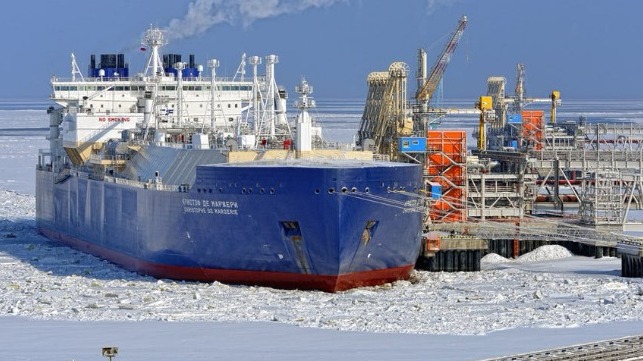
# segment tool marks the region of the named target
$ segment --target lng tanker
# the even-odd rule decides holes
[[[72,79],[51,78],[54,106],[50,107],[50,148],[40,151],[36,174],[36,223],[42,235],[142,274],[171,279],[261,285],[283,288],[316,289],[332,292],[409,278],[420,249],[422,206],[416,195],[421,186],[421,169],[418,165],[374,160],[373,152],[329,148],[307,110],[315,105],[311,87],[304,79],[296,89],[300,96],[297,116],[289,120],[286,114],[286,92],[276,85],[274,70],[279,58],[274,55],[265,56],[265,74],[259,75],[262,57],[243,57],[236,75],[230,79],[216,76],[217,59],[208,60],[209,78],[191,54],[187,63],[177,54],[162,55],[160,49],[165,43],[162,30],[150,28],[142,40],[149,57],[145,71],[132,77],[122,54],[91,55],[88,75],[81,72],[72,53]],[[246,60],[252,65],[252,77],[245,79]]]

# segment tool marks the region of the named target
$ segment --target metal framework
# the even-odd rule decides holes
[[[457,27],[450,40],[446,45],[433,68],[431,73],[423,86],[416,94],[416,99],[420,102],[424,102],[428,103],[431,99],[450,61],[451,57],[455,50],[463,34],[467,24],[467,17],[463,16],[460,20]]]
[[[406,94],[408,67],[404,62],[395,62],[390,65],[388,72],[374,72],[368,75],[368,93],[364,111],[358,133],[358,143],[364,147],[367,139],[372,139],[374,146],[374,151],[379,154],[388,155],[394,159],[397,153],[397,140],[399,136],[410,135],[412,131],[412,121],[407,118]]]
[[[467,189],[466,152],[466,131],[449,130],[439,131],[430,129],[427,133],[427,148],[425,164],[425,183],[428,188],[431,184],[438,183],[442,188],[440,198],[430,203],[429,216],[432,223],[439,222],[464,222],[467,217],[467,202],[466,193]]]

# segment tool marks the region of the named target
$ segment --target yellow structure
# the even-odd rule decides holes
[[[479,150],[486,150],[486,116],[487,112],[493,109],[493,100],[491,96],[481,96],[476,106],[481,112],[480,113],[478,133],[477,146]]]
[[[560,102],[560,92],[556,90],[552,92],[551,97],[552,102],[551,103],[551,110],[550,123],[553,125],[557,124],[556,123],[556,108],[557,106]]]

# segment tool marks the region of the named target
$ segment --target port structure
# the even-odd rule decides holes
[[[412,120],[407,116],[406,86],[408,74],[408,66],[402,62],[393,62],[387,72],[372,72],[367,77],[368,93],[365,108],[357,135],[357,145],[366,150],[371,150],[384,157],[391,159],[397,159],[398,155],[396,143],[398,138],[412,134]]]
[[[446,223],[464,224],[467,220],[466,192],[467,182],[467,155],[466,130],[445,131],[434,129],[440,118],[448,114],[480,114],[479,109],[443,109],[429,106],[467,25],[467,17],[463,16],[430,71],[427,66],[427,54],[423,48],[418,51],[417,88],[412,106],[408,104],[406,98],[406,88],[408,69],[405,63],[393,63],[387,72],[375,72],[368,75],[368,93],[364,111],[358,132],[356,146],[373,151],[381,157],[388,159],[419,164],[423,166],[423,189],[419,197],[423,199],[426,209],[424,226],[426,233],[423,250],[419,263],[425,268],[433,270],[463,271],[480,269],[480,256],[487,246],[484,241],[467,235],[457,234],[446,237],[430,232],[433,224]]]
[[[466,162],[463,166],[466,182],[463,192],[467,201],[461,202],[460,198],[441,194],[438,200],[429,201],[430,231],[472,236],[487,242],[486,252],[495,252],[507,257],[516,257],[544,244],[562,244],[577,254],[599,257],[620,255],[622,259],[622,276],[642,277],[643,246],[640,240],[624,235],[623,230],[641,230],[641,224],[628,221],[631,209],[640,209],[643,202],[643,126],[631,124],[589,124],[583,119],[554,124],[546,122],[543,111],[523,110],[520,123],[506,124],[505,129],[506,143],[486,149],[478,149],[466,157]],[[465,214],[460,220],[446,217],[447,212],[439,206],[446,199],[463,206]],[[438,255],[437,248],[430,244],[425,255]],[[427,147],[429,166],[440,163],[430,156],[431,149]],[[429,133],[427,143],[437,136]],[[426,241],[436,244],[434,236]],[[443,235],[440,245],[445,244]]]
[[[518,255],[524,248],[518,242],[571,242],[590,247],[598,257],[604,254],[615,255],[617,249],[623,260],[623,275],[641,277],[641,259],[643,244],[640,240],[624,235],[623,230],[641,230],[641,224],[630,221],[630,211],[634,208],[641,209],[643,194],[643,126],[636,124],[589,123],[585,118],[561,121],[557,119],[556,109],[561,104],[560,92],[554,90],[548,98],[531,99],[517,92],[522,90],[524,67],[520,65],[516,96],[503,98],[505,85],[504,78],[492,77],[488,79],[488,93],[496,115],[493,121],[484,124],[485,132],[477,131],[478,147],[473,153],[477,158],[467,164],[468,179],[475,179],[482,163],[490,166],[480,178],[487,178],[478,184],[469,183],[468,189],[469,220],[479,219],[514,223],[514,227],[495,227],[491,233],[480,230],[475,234],[486,239],[514,239],[514,244],[503,248],[513,248],[513,256]],[[496,191],[498,183],[519,193],[518,202],[502,202],[509,197],[495,192],[485,192],[490,188]],[[529,110],[522,108],[526,102],[551,102],[551,108],[548,123],[543,110]],[[543,216],[557,217],[554,226],[543,227]],[[527,228],[538,228],[550,230],[539,235]]]
[[[557,119],[557,109],[562,103],[560,92],[555,90],[543,98],[527,97],[525,83],[525,66],[518,63],[515,95],[507,96],[505,77],[489,77],[487,83],[487,95],[480,97],[474,108],[448,110],[430,107],[429,103],[466,26],[467,20],[464,16],[429,74],[426,69],[426,51],[418,51],[417,89],[413,105],[405,103],[407,68],[404,63],[393,63],[387,72],[370,73],[368,80],[369,92],[358,134],[357,146],[372,148],[379,157],[424,165],[424,189],[420,195],[426,207],[424,247],[420,263],[430,270],[478,270],[480,254],[495,252],[507,257],[516,257],[543,244],[561,243],[576,253],[599,257],[616,255],[617,249],[624,258],[623,275],[640,276],[643,245],[639,240],[623,235],[621,231],[642,226],[628,222],[630,208],[641,208],[643,201],[643,125],[589,123],[583,118],[561,121]],[[476,149],[467,154],[466,131],[435,130],[436,119],[448,114],[478,114],[481,120],[473,134],[477,139]],[[543,110],[526,108],[533,103],[550,104],[549,120]]]
[[[468,22],[467,17],[463,16],[459,21],[449,40],[439,55],[429,75],[427,64],[427,52],[423,49],[418,49],[417,90],[414,97],[415,103],[412,107],[412,114],[408,112],[409,106],[406,95],[406,89],[408,74],[408,65],[402,62],[393,62],[387,72],[374,72],[369,74],[367,79],[368,91],[365,107],[357,135],[356,145],[364,149],[371,147],[376,153],[394,160],[408,161],[422,163],[422,159],[413,158],[399,151],[399,142],[402,137],[425,137],[432,121],[448,113],[454,113],[454,110],[432,109],[429,105],[463,34]]]

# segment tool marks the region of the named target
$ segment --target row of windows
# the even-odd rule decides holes
[[[145,91],[145,86],[138,86],[134,85],[128,86],[114,86],[108,89],[108,86],[99,85],[75,86],[67,86],[62,85],[53,87],[55,91],[102,91],[106,89],[109,91]],[[252,86],[248,85],[218,85],[216,90],[223,91],[252,91]],[[182,90],[191,91],[196,91],[211,90],[211,86],[204,86],[184,85]],[[177,87],[174,85],[169,85],[165,86],[160,86],[160,91],[176,91]]]

